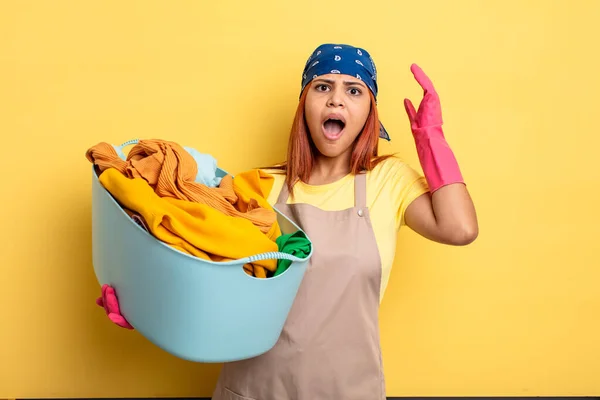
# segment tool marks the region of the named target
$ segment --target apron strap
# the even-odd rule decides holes
[[[289,191],[287,185],[287,184],[284,179],[284,182],[279,194],[279,196],[277,202],[277,203],[286,204],[289,196]]]
[[[355,206],[359,208],[366,208],[366,173],[362,172],[355,175],[354,184],[355,194]]]

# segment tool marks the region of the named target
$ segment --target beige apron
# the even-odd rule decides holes
[[[253,359],[224,363],[212,400],[385,400],[385,387],[379,338],[379,301],[381,277],[381,262],[366,203],[366,174],[358,174],[355,178],[355,207],[340,211],[325,211],[308,204],[286,204],[289,194],[285,183],[275,207],[295,222],[311,239],[314,246],[313,255],[279,339],[271,350]],[[268,304],[263,310],[268,313]]]

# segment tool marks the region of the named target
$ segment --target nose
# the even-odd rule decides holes
[[[328,101],[328,106],[331,107],[343,107],[344,105],[343,89],[338,88],[336,87],[330,91],[330,95]]]

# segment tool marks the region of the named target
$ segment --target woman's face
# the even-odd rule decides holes
[[[311,137],[319,152],[324,156],[334,158],[352,151],[352,145],[364,126],[370,112],[371,100],[367,86],[360,80],[349,75],[337,74],[327,74],[315,78],[307,88],[308,92],[305,101],[305,117]]]

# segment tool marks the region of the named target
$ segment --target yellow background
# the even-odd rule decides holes
[[[407,230],[401,235],[396,263],[381,311],[382,338],[389,396],[473,396],[600,395],[600,341],[598,337],[600,298],[597,241],[600,236],[598,145],[600,1],[359,1],[327,2],[317,1],[8,1],[0,1],[0,80],[1,184],[0,397],[210,396],[220,366],[184,362],[159,350],[136,333],[112,326],[94,302],[100,291],[91,266],[90,166],[83,153],[101,140],[117,144],[134,137],[170,139],[216,156],[220,165],[232,173],[282,160],[298,93],[302,66],[313,48],[323,42],[351,43],[369,49],[378,65],[380,82],[379,113],[394,141],[380,145],[383,153],[397,152],[419,168],[402,101],[408,95],[416,104],[422,95],[408,68],[416,61],[434,81],[442,99],[447,139],[456,153],[477,207],[481,231],[478,241],[466,248],[452,248],[428,242]]]

